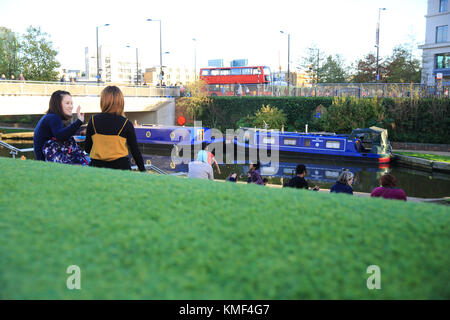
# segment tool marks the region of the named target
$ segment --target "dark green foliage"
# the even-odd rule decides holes
[[[391,56],[386,59],[385,63],[386,69],[386,73],[384,77],[383,82],[395,83],[401,83],[405,82],[410,83],[420,83],[421,75],[421,63],[418,59],[413,57],[411,49],[408,48],[401,45],[394,48]]]
[[[252,185],[243,185],[121,171],[0,158],[2,189],[0,196],[0,299],[450,299],[449,277],[450,211],[448,206],[412,203],[292,189],[275,189]],[[366,271],[371,264],[381,267],[381,290],[368,290],[366,283],[369,276]],[[67,290],[68,265],[78,265],[81,269],[81,290]]]
[[[296,130],[304,130],[305,123],[312,124],[316,108],[321,105],[328,108],[334,99],[325,97],[312,98],[300,97],[211,97],[212,102],[211,105],[202,105],[203,110],[200,119],[205,126],[213,126],[213,119],[217,119],[215,127],[225,132],[225,129],[234,129],[238,128],[238,122],[243,118],[242,123],[248,123],[244,119],[248,116],[254,116],[257,110],[261,109],[262,105],[268,105],[275,106],[286,114],[288,126]]]

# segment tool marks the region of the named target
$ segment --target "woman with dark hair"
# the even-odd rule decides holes
[[[381,187],[378,187],[373,190],[370,197],[382,197],[386,199],[395,199],[407,201],[406,193],[401,189],[396,187],[396,179],[393,175],[389,174],[384,174],[380,179],[380,183]]]
[[[126,118],[124,112],[124,98],[120,89],[116,86],[107,86],[101,93],[100,103],[101,113],[94,116],[89,120],[86,133],[85,151],[90,153],[91,162],[91,166],[115,169],[131,170],[128,147],[140,171],[144,172],[146,171],[141,153],[138,147],[136,135],[134,127],[131,121]]]
[[[45,161],[43,150],[43,147],[46,142],[54,138],[55,139],[62,142],[69,140],[77,131],[82,126],[84,119],[84,114],[79,113],[82,107],[78,106],[77,111],[77,120],[65,128],[63,122],[72,119],[73,102],[70,93],[66,91],[58,90],[53,93],[50,99],[49,108],[44,116],[39,121],[35,128],[33,141],[34,145],[34,152],[36,160],[40,160]]]

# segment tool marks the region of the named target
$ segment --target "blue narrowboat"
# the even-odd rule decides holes
[[[328,159],[332,159],[348,161],[383,163],[389,163],[391,155],[391,147],[387,135],[387,130],[376,127],[361,129],[355,129],[348,135],[322,132],[314,133],[282,132],[284,131],[250,128],[245,128],[244,133],[235,138],[234,142],[238,148],[265,150],[269,152],[277,151],[284,156],[299,156],[307,158]]]
[[[212,133],[211,129],[204,127],[191,127],[177,126],[155,125],[142,125],[138,126],[135,126],[135,130],[138,143],[154,145],[152,147],[159,147],[164,149],[171,148],[175,146],[189,146],[193,149],[201,148],[201,144],[205,142],[209,144],[213,142],[218,143],[224,142],[224,139],[218,139],[212,138]]]

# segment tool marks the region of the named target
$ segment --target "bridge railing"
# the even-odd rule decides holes
[[[129,86],[122,84],[100,84],[100,85],[89,83],[51,82],[25,81],[16,81],[2,80],[0,83],[0,95],[15,95],[26,96],[39,95],[50,96],[54,91],[61,90],[70,92],[72,96],[99,96],[102,90],[108,85],[115,85],[119,87],[125,96],[132,97],[180,97],[180,87],[161,87],[139,86]]]

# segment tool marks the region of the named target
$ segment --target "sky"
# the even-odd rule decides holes
[[[59,52],[57,58],[66,69],[84,69],[84,49],[89,46],[92,57],[96,55],[96,27],[99,26],[99,44],[112,46],[134,62],[136,54],[134,47],[139,48],[139,61],[144,68],[160,65],[159,22],[145,21],[149,19],[160,19],[162,28],[162,51],[171,53],[163,55],[163,66],[194,68],[196,52],[197,69],[208,66],[208,60],[223,59],[226,67],[233,59],[248,59],[249,65],[266,65],[277,71],[280,65],[286,71],[288,59],[288,36],[279,32],[290,33],[290,66],[292,71],[310,47],[315,46],[328,55],[340,54],[348,65],[370,52],[375,53],[376,28],[379,8],[387,8],[381,12],[380,35],[380,57],[390,55],[394,46],[413,42],[415,56],[420,57],[422,52],[416,47],[425,41],[427,0],[228,0],[224,1],[208,0],[157,0],[128,0],[124,1],[102,0],[76,0],[72,1],[36,0],[0,0],[0,25],[23,35],[29,25],[40,26],[41,30],[49,34],[54,46]],[[127,44],[134,49],[126,49]]]

